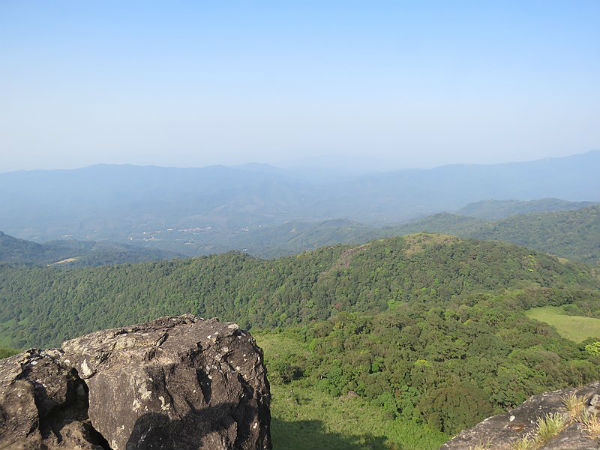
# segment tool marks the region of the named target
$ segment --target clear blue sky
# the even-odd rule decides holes
[[[165,1],[3,1],[0,5],[0,170],[76,167],[97,163],[123,163],[189,166],[262,162],[279,165],[322,164],[360,165],[366,167],[425,167],[454,162],[497,162],[573,154],[600,148],[600,1],[394,1],[201,2]]]

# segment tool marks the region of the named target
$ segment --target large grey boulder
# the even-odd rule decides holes
[[[232,324],[186,316],[166,317],[144,324],[97,332],[65,342],[61,349],[44,352],[32,351],[0,361],[0,406],[2,413],[0,420],[0,447],[51,448],[172,449],[270,449],[270,394],[262,353],[251,336]]]
[[[0,448],[19,449],[103,449],[104,441],[91,425],[87,413],[87,388],[74,370],[60,362],[60,352],[56,350],[48,351],[31,350],[24,353],[0,360]]]
[[[567,450],[600,449],[600,435],[590,431],[583,418],[594,421],[600,416],[600,383],[596,382],[576,389],[571,388],[549,392],[533,396],[518,407],[506,413],[488,418],[473,427],[462,432],[442,446],[440,450],[469,449],[510,449],[519,448],[519,440],[522,448],[522,438],[527,438],[531,444],[527,448],[539,448],[549,450]],[[538,429],[538,418],[546,418],[549,414],[559,416],[564,422],[562,429],[548,440],[537,446],[534,442]],[[568,397],[573,395],[581,401],[581,407],[577,414],[568,410],[565,404]]]

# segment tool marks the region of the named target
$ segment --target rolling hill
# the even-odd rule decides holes
[[[66,267],[96,266],[111,264],[134,263],[181,257],[177,253],[156,249],[150,249],[131,245],[106,242],[96,242],[69,240],[53,241],[42,244],[15,238],[0,231],[0,263],[47,265],[60,265]]]
[[[489,415],[517,405],[533,394],[600,378],[600,356],[586,350],[587,341],[579,344],[563,338],[549,325],[528,318],[526,312],[536,307],[570,305],[590,317],[600,317],[600,282],[590,268],[507,243],[472,240],[437,234],[415,234],[402,237],[382,239],[359,245],[334,245],[276,260],[261,260],[239,252],[190,259],[63,270],[51,267],[0,266],[0,347],[46,346],[97,329],[138,322],[168,314],[189,313],[235,321],[251,331],[265,347],[265,357],[274,394],[272,416],[280,441],[295,447],[301,429],[312,434],[307,443],[323,435],[322,426],[343,434],[323,436],[342,448],[366,448],[373,444],[433,449],[457,431]],[[339,427],[339,417],[363,417],[354,427]]]
[[[277,257],[336,243],[354,244],[378,238],[391,237],[418,232],[441,233],[482,240],[494,240],[513,243],[577,261],[593,265],[600,264],[600,205],[583,208],[541,213],[520,214],[496,221],[487,221],[479,218],[451,213],[441,213],[408,222],[397,226],[375,227],[346,220],[306,223],[293,222],[274,227],[266,227],[258,231],[251,231],[241,235],[235,235],[228,243],[233,249],[242,249],[254,255],[262,257]]]
[[[600,285],[585,266],[566,263],[521,247],[495,242],[465,240],[445,235],[416,234],[404,237],[379,240],[357,246],[331,246],[276,260],[261,260],[242,253],[231,253],[193,259],[76,269],[66,271],[51,267],[27,268],[5,264],[0,272],[0,295],[3,300],[0,313],[0,335],[7,346],[41,345],[56,343],[73,335],[167,314],[190,312],[236,321],[246,327],[292,325],[314,320],[323,320],[338,312],[377,312],[387,310],[391,305],[409,302],[431,302],[475,292],[495,291],[526,286],[596,288]]]
[[[516,215],[535,213],[541,213],[559,211],[570,211],[594,206],[594,202],[573,202],[554,198],[541,199],[525,201],[511,200],[487,200],[468,204],[464,207],[458,210],[456,214],[468,216],[490,221],[494,221]]]
[[[500,240],[530,247],[538,250],[594,265],[600,264],[600,206],[593,207],[571,211],[565,211],[519,215],[483,226],[476,230],[464,233],[470,237],[489,240]]]

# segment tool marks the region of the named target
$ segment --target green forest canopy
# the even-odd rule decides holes
[[[357,246],[336,245],[275,260],[260,260],[238,252],[193,259],[66,270],[47,267],[0,266],[0,345],[16,347],[57,345],[65,339],[97,329],[144,321],[163,315],[189,313],[239,322],[263,339],[287,337],[278,355],[267,355],[270,378],[277,385],[289,384],[316,390],[333,398],[353,391],[397,420],[411,421],[451,434],[493,413],[518,404],[534,393],[600,379],[600,357],[586,341],[579,344],[561,338],[551,326],[529,319],[524,312],[533,307],[572,304],[582,316],[600,317],[600,282],[589,267],[506,243],[468,240],[440,234],[419,234],[380,240]]]

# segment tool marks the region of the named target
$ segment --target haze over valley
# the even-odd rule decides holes
[[[65,171],[25,171],[0,174],[0,199],[4,207],[0,213],[4,232],[19,238],[41,242],[67,239],[120,242],[194,256],[240,249],[261,256],[277,256],[337,242],[355,242],[379,235],[391,235],[399,224],[441,212],[447,212],[490,220],[520,213],[541,212],[582,208],[600,200],[600,151],[568,157],[498,165],[458,165],[429,169],[347,175],[333,170],[291,170],[256,164],[238,167],[219,166],[196,169],[104,165]],[[490,203],[488,215],[466,205],[493,199],[506,201]],[[325,230],[313,241],[298,236],[316,227]],[[453,231],[435,227],[427,231]],[[532,201],[550,198],[561,200]]]

